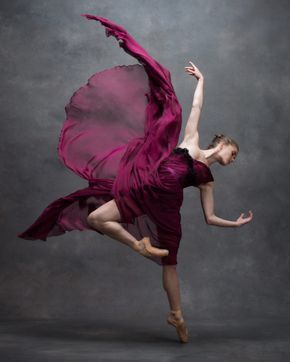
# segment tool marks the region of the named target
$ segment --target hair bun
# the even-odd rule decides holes
[[[214,137],[211,142],[208,146],[207,149],[213,148],[216,147],[219,142],[224,142],[227,146],[228,144],[233,145],[237,148],[237,149],[239,153],[239,147],[236,141],[234,140],[230,137],[223,134],[215,134]]]

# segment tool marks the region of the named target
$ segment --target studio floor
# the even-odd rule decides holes
[[[233,362],[259,361],[264,362],[290,362],[290,321],[271,319],[253,319],[240,322],[234,321],[213,322],[207,321],[188,322],[190,337],[188,344],[180,344],[177,339],[175,329],[165,323],[161,325],[155,321],[128,320],[110,321],[106,319],[84,320],[2,320],[0,326],[0,361],[5,362],[27,361],[32,362],[59,361],[63,362],[110,361],[179,361],[191,361],[206,362],[210,361]]]

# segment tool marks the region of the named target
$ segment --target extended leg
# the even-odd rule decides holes
[[[127,245],[136,251],[140,252],[144,256],[150,256],[150,254],[158,256],[164,256],[168,255],[168,251],[165,249],[160,249],[156,248],[151,245],[148,236],[139,241],[131,234],[118,222],[121,218],[118,208],[114,199],[112,199],[101,206],[89,214],[87,218],[89,225],[114,239],[119,241]]]
[[[185,323],[182,315],[179,282],[177,274],[176,265],[163,265],[162,275],[163,287],[166,291],[171,311],[167,319],[167,322],[175,327],[176,327],[177,333],[179,337],[180,342],[184,343],[188,341],[188,330]]]
[[[177,274],[176,265],[163,265],[162,278],[163,283],[163,287],[167,294],[168,299],[171,310],[181,310],[181,302],[180,293],[179,282]]]

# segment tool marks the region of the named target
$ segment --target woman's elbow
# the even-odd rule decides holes
[[[206,219],[206,224],[209,225],[213,225],[213,217],[211,216],[207,216]]]

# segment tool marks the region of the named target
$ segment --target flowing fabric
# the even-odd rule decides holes
[[[160,265],[177,264],[177,254],[182,233],[181,228],[180,209],[183,199],[183,188],[214,180],[209,168],[201,162],[193,159],[186,148],[176,148],[181,127],[181,117],[182,111],[171,82],[170,72],[147,53],[128,33],[124,28],[107,19],[91,15],[84,15],[87,19],[99,21],[105,28],[107,37],[113,35],[119,42],[120,47],[138,60],[140,64],[118,66],[96,73],[90,77],[86,85],[79,88],[72,96],[69,102],[65,107],[66,117],[61,130],[58,147],[58,156],[65,166],[89,182],[88,187],[61,198],[48,205],[34,223],[25,231],[17,235],[22,238],[32,240],[38,239],[46,241],[47,237],[56,236],[72,230],[90,230],[103,234],[98,230],[94,229],[87,223],[87,216],[94,210],[114,198],[120,213],[122,226],[138,239],[149,235],[153,246],[169,249],[169,255],[162,258],[154,257],[150,259]]]

